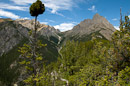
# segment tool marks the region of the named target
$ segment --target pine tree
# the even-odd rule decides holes
[[[40,72],[42,65],[41,67],[41,62],[39,62],[43,60],[42,55],[40,52],[40,48],[47,46],[43,44],[42,43],[39,39],[38,41],[37,32],[38,25],[37,23],[37,19],[38,15],[43,14],[45,10],[45,7],[40,0],[37,0],[36,2],[32,4],[30,8],[30,12],[31,16],[34,16],[35,18],[35,22],[34,29],[29,32],[30,37],[29,40],[30,40],[29,44],[24,44],[23,47],[20,48],[19,51],[21,53],[21,57],[23,58],[21,62],[19,63],[25,65],[26,73],[26,80],[25,78],[24,83],[34,86],[36,86],[38,81],[39,81],[39,78],[38,78],[40,74]]]
[[[117,30],[113,35],[112,37],[113,49],[113,55],[114,61],[113,62],[115,63],[114,67],[115,65],[114,69],[116,69],[117,74],[119,73],[117,72],[123,69],[127,66],[130,66],[130,52],[129,54],[130,50],[130,21],[128,16],[125,16],[125,20],[123,22],[121,19],[120,31]]]

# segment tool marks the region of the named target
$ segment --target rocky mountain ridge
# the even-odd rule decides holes
[[[60,33],[60,30],[56,29],[53,27],[48,25],[42,24],[41,25],[39,21],[37,21],[38,33],[39,34],[43,36],[46,36],[48,38],[52,36],[56,37],[57,38],[58,38],[57,34]],[[30,29],[34,29],[35,20],[33,18],[33,20],[19,19],[17,20],[15,20],[15,21],[25,27],[29,28]]]
[[[11,21],[7,21],[9,22],[4,22],[0,23],[0,46],[1,44],[0,49],[0,55],[2,55],[4,53],[8,52],[10,50],[19,43],[20,43],[21,40],[23,40],[23,38],[27,38],[28,36],[28,29],[22,26],[23,25],[16,24],[18,23]]]
[[[108,40],[111,40],[112,33],[115,31],[115,28],[103,17],[98,14],[95,14],[93,18],[94,19],[85,19],[85,20],[80,22],[78,25],[74,26],[72,30],[64,32],[61,33],[58,29],[56,29],[53,27],[48,25],[42,24],[39,23],[41,22],[37,22],[38,29],[38,33],[41,37],[42,36],[49,41],[54,43],[58,45],[60,45],[61,40],[63,43],[66,40],[75,40],[80,41],[84,40],[86,41],[90,39],[91,39],[92,32],[93,33],[97,34],[97,37],[104,38]],[[3,51],[3,53],[8,51],[18,44],[23,37],[28,37],[28,30],[33,29],[34,29],[34,19],[32,20],[21,19],[13,21],[14,20],[8,19],[0,19],[2,22],[0,24],[1,25],[0,30],[0,48],[0,52],[1,56]]]
[[[113,33],[115,30],[116,29],[112,26],[113,25],[109,23],[106,19],[106,18],[103,17],[98,14],[95,14],[93,18],[94,19],[84,19],[86,20],[79,22],[81,23],[73,27],[73,29],[67,32],[66,31],[65,37],[70,37],[68,38],[72,37],[71,38],[75,36],[78,38],[77,40],[81,38],[85,35],[86,35],[86,36],[91,34],[92,33],[99,31],[99,35],[100,34],[106,38],[107,40],[111,40],[111,37]]]
[[[80,22],[78,25],[74,26],[72,30],[64,32],[61,33],[58,29],[56,29],[53,27],[48,25],[42,24],[39,23],[41,22],[37,22],[38,29],[38,33],[41,37],[42,36],[49,41],[54,43],[58,45],[60,45],[61,40],[63,43],[66,40],[75,40],[80,41],[84,40],[86,41],[90,39],[91,39],[92,32],[93,33],[97,34],[97,37],[104,38],[108,40],[111,40],[112,33],[115,31],[115,28],[103,17],[98,14],[95,14],[93,18],[94,19],[85,19],[85,20]],[[23,37],[28,37],[28,30],[33,29],[34,29],[34,19],[32,20],[21,19],[13,21],[14,20],[8,19],[0,19],[1,21],[0,26],[1,24],[0,31],[0,49],[0,55],[2,55],[2,52],[7,52],[15,46],[21,41]]]
[[[14,21],[12,19],[8,18],[3,18],[5,19],[1,18],[0,19],[0,23],[3,22],[10,21]]]

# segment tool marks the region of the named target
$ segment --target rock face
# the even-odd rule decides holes
[[[19,81],[17,80],[19,75],[22,71],[20,70],[19,63],[18,64],[19,60],[20,53],[19,52],[18,53],[19,47],[22,47],[24,43],[28,43],[29,42],[29,38],[28,34],[29,30],[33,28],[34,24],[31,24],[32,21],[35,21],[33,20],[22,20],[8,21],[2,20],[4,21],[0,22],[0,86],[4,86],[3,84],[7,84],[3,82],[13,83]],[[59,33],[59,31],[52,27],[46,25],[40,24],[38,25],[40,25],[38,29],[39,32],[38,39],[40,39],[42,42],[43,43],[48,45],[44,48],[42,48],[41,52],[43,55],[44,60],[48,63],[56,61],[58,56],[57,44],[48,40],[47,36],[51,38],[51,36],[57,36],[56,33]],[[10,77],[12,79],[7,79]],[[6,86],[10,86],[12,85],[8,85]],[[2,85],[1,84],[2,81]]]
[[[4,53],[8,52],[10,50],[20,42],[24,37],[29,37],[27,36],[28,30],[28,29],[20,25],[13,21],[7,21],[9,22],[4,22],[0,23],[0,55],[2,55]]]
[[[58,35],[59,32],[60,34],[60,31],[56,29],[55,28],[48,25],[43,25],[41,29],[39,31],[40,34],[44,36],[51,37],[49,36],[53,36],[57,38],[58,38],[57,34]]]
[[[73,29],[69,31],[62,33],[58,30],[53,27],[49,26],[50,25],[40,24],[41,23],[37,22],[38,29],[38,33],[41,37],[42,36],[49,41],[59,45],[62,40],[62,39],[69,40],[76,40],[80,41],[84,40],[86,41],[90,39],[92,34],[94,33],[98,36],[96,37],[104,38],[108,40],[111,40],[112,33],[115,31],[115,28],[103,17],[98,14],[95,14],[93,18],[94,19],[86,19],[79,24],[73,27]],[[13,48],[15,46],[25,37],[27,38],[28,36],[28,30],[30,29],[34,29],[34,20],[26,20],[24,19],[12,21],[11,19],[0,19],[0,46],[0,55],[7,52]]]
[[[111,40],[112,33],[116,30],[115,29],[112,25],[113,24],[111,24],[103,17],[98,14],[95,14],[93,18],[94,19],[85,19],[84,21],[80,22],[81,23],[75,26],[74,27],[73,29],[67,32],[66,31],[65,37],[69,37],[74,38],[75,35],[77,38],[77,40],[83,37],[84,36],[90,35],[92,33],[98,32],[100,34],[108,40]]]
[[[34,20],[26,20],[22,19],[24,20],[7,21],[3,22],[0,23],[0,56],[4,55],[2,54],[6,54],[11,50],[15,48],[13,47],[17,47],[17,48],[21,46],[22,44],[30,42],[29,41],[29,37],[28,32],[29,32],[31,28],[32,30],[34,27]],[[46,53],[46,56],[44,57],[49,57],[49,55],[51,55],[50,59],[51,58],[53,58],[55,61],[57,57],[56,56],[58,55],[57,50],[57,45],[59,41],[59,35],[57,35],[61,32],[53,27],[47,25],[41,24],[38,22],[38,39],[42,40],[43,43],[48,45],[43,53]],[[51,54],[49,54],[50,52]]]
[[[55,29],[55,28],[48,25],[43,24],[39,24],[41,23],[37,21],[38,31],[39,34],[46,37],[50,40],[49,38],[52,36],[58,39],[58,34],[61,32],[59,30]],[[29,28],[30,29],[34,29],[35,20],[34,19],[32,20],[27,20],[21,19],[23,20],[16,20],[16,22],[17,22],[23,26]]]
[[[10,21],[14,21],[12,19],[8,18],[5,19],[1,18],[0,19],[0,23],[3,22]]]

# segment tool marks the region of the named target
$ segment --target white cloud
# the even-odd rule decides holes
[[[19,10],[24,11],[28,10],[28,7],[25,7],[21,6],[23,7],[19,6],[11,5],[10,4],[0,3],[0,9],[4,9],[15,10]]]
[[[72,0],[41,0],[45,5],[45,7],[49,9],[52,14],[56,14],[64,17],[65,16],[57,11],[64,10],[70,10],[74,7],[76,7],[76,4],[84,0],[74,0],[76,1]],[[20,5],[26,5],[31,4],[37,0],[11,0],[9,1],[13,1],[15,4]]]
[[[59,25],[57,25],[53,26],[57,29],[58,29],[63,32],[64,31],[70,30],[74,27],[76,23],[74,22],[70,23],[62,23]]]
[[[66,17],[62,14],[57,12],[55,13],[53,13],[58,15],[64,17]]]
[[[113,27],[117,30],[120,30],[119,26],[115,26]]]
[[[51,9],[51,13],[57,13],[57,11],[64,10],[71,10],[74,5],[75,4],[73,0],[45,0],[42,2],[44,2],[46,7],[50,9]]]
[[[50,22],[54,23],[56,21],[53,20],[45,19],[45,22]]]
[[[130,18],[130,14],[128,17]]]
[[[47,20],[50,22],[56,22],[53,20]]]
[[[40,21],[41,24],[46,24],[46,25],[50,23],[54,23],[56,21],[52,20],[46,19],[44,21]]]
[[[111,20],[116,21],[119,19],[115,18]]]
[[[32,3],[36,1],[37,0],[9,0],[11,1],[18,5],[27,5]]]
[[[93,12],[97,12],[95,5],[91,6],[93,7],[88,8],[88,10]]]
[[[39,22],[42,24],[46,24],[47,26],[48,22]]]
[[[24,17],[20,19],[25,19],[29,20],[31,18],[25,17]]]
[[[1,9],[0,10],[0,16],[2,17],[6,17],[14,19],[19,19],[21,17],[11,12],[5,11]]]

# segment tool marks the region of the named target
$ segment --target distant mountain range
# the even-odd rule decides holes
[[[72,28],[74,29],[65,32],[61,32],[53,27],[48,25],[42,24],[41,24],[38,22],[37,21],[38,27],[38,38],[44,42],[42,43],[46,43],[47,45],[47,47],[43,50],[44,58],[49,62],[56,61],[58,56],[58,50],[59,50],[61,45],[63,44],[68,40],[83,41],[87,41],[92,39],[92,35],[94,34],[96,38],[108,40],[111,40],[112,33],[115,31],[115,28],[103,17],[98,14],[95,14],[93,18],[94,19],[86,19],[83,21],[82,21],[77,25]],[[29,20],[21,19],[19,20],[3,19],[1,17],[0,22],[0,58],[1,62],[4,58],[5,64],[8,62],[8,66],[5,68],[12,70],[12,66],[10,65],[14,65],[14,61],[16,65],[16,62],[20,54],[18,52],[18,47],[21,47],[24,43],[28,43],[29,42],[28,37],[29,37],[28,33],[30,29],[33,29],[34,25],[34,20]],[[0,68],[5,65],[2,63],[0,63]],[[2,71],[1,68],[0,71]],[[0,77],[1,79],[1,75]]]
[[[74,29],[65,32],[61,32],[57,29],[48,25],[38,23],[38,34],[45,39],[53,44],[58,46],[59,45],[64,42],[68,40],[82,41],[86,41],[91,40],[92,36],[92,34],[95,34],[97,38],[102,38],[107,40],[111,40],[112,33],[115,31],[115,28],[103,17],[98,14],[95,14],[93,18],[94,19],[86,19],[83,21],[82,21],[77,25],[72,28]],[[0,22],[0,55],[2,55],[2,53],[6,53],[19,43],[26,38],[28,38],[28,32],[29,30],[34,28],[34,20],[29,20],[21,19],[13,21],[14,20],[8,19],[2,19],[1,17]]]

